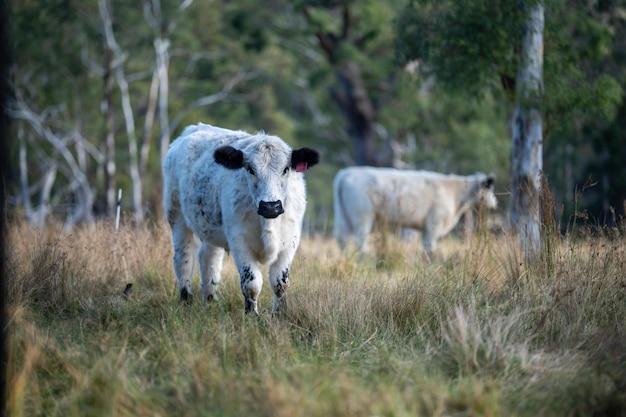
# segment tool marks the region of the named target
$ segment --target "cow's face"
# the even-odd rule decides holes
[[[479,203],[491,209],[497,208],[497,200],[494,191],[494,176],[488,176],[482,180],[481,178],[479,193]]]
[[[284,213],[283,203],[287,198],[289,177],[295,173],[304,172],[319,161],[319,154],[314,150],[307,148],[292,150],[283,143],[273,142],[261,142],[245,152],[229,146],[224,146],[217,149],[214,154],[215,161],[228,169],[245,169],[244,176],[250,196],[256,207],[258,214],[264,218],[273,219]]]

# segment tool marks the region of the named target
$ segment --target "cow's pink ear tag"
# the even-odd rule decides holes
[[[305,162],[300,162],[296,164],[296,172],[305,172],[308,168],[308,164]]]

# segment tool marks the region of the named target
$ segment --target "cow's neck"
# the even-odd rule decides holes
[[[277,255],[280,248],[280,241],[279,243],[280,231],[281,217],[274,219],[261,219],[261,238],[263,245],[266,258],[271,259],[275,259],[276,255]]]
[[[456,197],[456,205],[455,203],[456,211],[456,218],[460,218],[460,216],[470,209],[475,203],[476,197],[475,188],[476,184],[473,178],[469,176],[469,178],[456,181],[457,192],[455,193]]]

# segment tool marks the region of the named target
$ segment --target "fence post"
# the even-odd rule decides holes
[[[122,190],[120,187],[118,190],[118,195],[116,205],[116,212],[115,227],[115,231],[117,232],[119,228],[121,209]]]

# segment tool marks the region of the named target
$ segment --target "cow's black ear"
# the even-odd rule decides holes
[[[243,167],[244,157],[243,152],[234,148],[230,146],[223,146],[216,149],[214,153],[214,158],[217,163],[227,168],[232,169],[238,169]]]
[[[495,180],[493,176],[488,176],[482,183],[483,188],[492,188],[494,184]]]
[[[315,165],[319,162],[319,153],[312,149],[304,147],[304,148],[297,149],[292,151],[291,160],[291,168],[296,170],[298,172],[304,172],[309,168]]]

